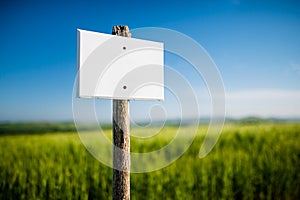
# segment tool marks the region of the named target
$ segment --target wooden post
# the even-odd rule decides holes
[[[112,188],[113,196],[113,200],[130,200],[130,129],[129,106],[129,100],[113,100],[113,161],[113,184]],[[113,35],[115,35],[127,37],[131,37],[128,26],[114,26],[112,32]]]

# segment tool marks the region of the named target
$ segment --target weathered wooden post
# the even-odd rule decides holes
[[[113,26],[112,34],[106,34],[78,29],[78,74],[77,97],[82,98],[104,98],[113,100],[113,185],[112,187],[114,200],[130,200],[130,133],[129,100],[164,100],[164,94],[163,43],[156,42],[132,38],[128,26]]]
[[[113,184],[112,188],[113,194],[113,200],[130,200],[130,128],[129,105],[129,100],[113,100]],[[115,35],[127,37],[131,37],[128,26],[114,26],[112,32],[113,35]],[[122,168],[122,171],[118,170]]]

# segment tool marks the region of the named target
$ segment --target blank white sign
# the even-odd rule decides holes
[[[164,100],[164,66],[163,43],[124,37],[77,29],[78,36],[77,40],[78,48],[78,97],[83,98],[97,98],[120,99]]]

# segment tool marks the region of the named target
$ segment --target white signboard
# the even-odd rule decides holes
[[[119,99],[164,100],[164,66],[163,43],[124,37],[83,30],[78,30],[78,68],[78,97],[83,98],[98,98]]]

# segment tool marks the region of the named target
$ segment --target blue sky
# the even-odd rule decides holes
[[[1,92],[0,107],[0,121],[65,121],[72,120],[72,99],[73,85],[76,74],[76,28],[98,31],[109,34],[113,25],[126,24],[132,29],[143,27],[160,27],[169,28],[183,33],[194,39],[205,48],[216,64],[223,79],[226,92],[226,112],[228,117],[241,117],[251,115],[266,117],[300,117],[300,1],[245,1],[241,0],[215,1],[68,1],[62,0],[22,1],[0,1],[0,21],[1,25],[0,40],[0,88]],[[108,102],[104,102],[105,109],[109,112],[110,108]],[[142,117],[143,113],[135,114]],[[110,118],[109,114],[103,118]]]

